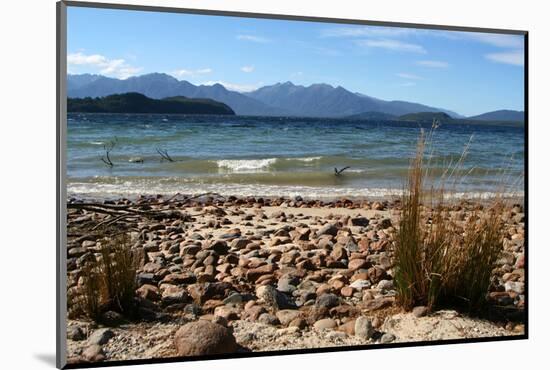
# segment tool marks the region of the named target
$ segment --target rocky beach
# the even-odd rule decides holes
[[[420,305],[407,313],[396,303],[393,259],[394,234],[399,224],[401,205],[399,200],[338,199],[332,201],[277,197],[226,197],[215,194],[205,194],[198,196],[142,196],[132,199],[96,200],[72,198],[68,200],[67,281],[69,303],[86,283],[85,267],[101,256],[101,249],[117,235],[124,234],[136,260],[135,313],[130,317],[114,310],[104,311],[96,321],[69,314],[67,333],[68,343],[67,356],[70,363],[210,355],[224,353],[267,351],[423,341],[521,335],[525,333],[525,297],[524,242],[525,232],[523,199],[510,201],[501,216],[505,229],[502,252],[492,273],[487,312],[479,317],[470,316],[454,307],[437,307],[431,311]],[[472,212],[484,209],[481,201],[459,201],[449,207],[446,217],[459,223]]]

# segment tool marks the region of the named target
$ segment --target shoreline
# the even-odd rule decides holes
[[[383,343],[524,335],[524,218],[522,205],[510,203],[502,214],[506,227],[501,257],[494,272],[494,283],[489,291],[490,314],[482,319],[470,317],[451,308],[437,308],[432,313],[417,309],[407,313],[397,306],[392,257],[393,232],[398,225],[400,202],[393,200],[361,200],[341,199],[329,202],[299,198],[221,197],[208,194],[200,197],[180,196],[165,197],[143,196],[134,200],[122,199],[92,203],[90,199],[68,200],[68,295],[72,295],[82,282],[83,267],[114,234],[125,233],[131,237],[131,249],[140,256],[136,292],[139,305],[139,317],[131,319],[112,312],[98,323],[76,318],[69,319],[68,358],[74,363],[187,355],[176,331],[203,321],[225,328],[242,351],[263,351]],[[448,217],[461,220],[479,208],[480,202],[462,201],[450,210]]]
[[[198,200],[205,204],[209,201],[203,202],[209,195],[219,199],[217,200],[226,199],[237,200],[247,202],[260,199],[264,202],[275,202],[275,205],[288,204],[295,204],[299,203],[298,207],[305,206],[327,206],[338,205],[342,203],[350,204],[354,208],[363,208],[373,202],[377,202],[393,204],[401,202],[402,196],[397,190],[393,195],[342,195],[322,196],[294,195],[263,194],[243,195],[227,194],[215,192],[197,192],[187,193],[173,192],[149,194],[121,194],[101,194],[79,193],[72,192],[67,194],[67,202],[112,202],[125,201],[136,202],[144,200],[161,199],[165,200],[174,199],[196,198],[200,196]],[[497,198],[499,198],[509,204],[524,204],[525,198],[523,194],[517,193],[508,193],[502,194],[498,193],[478,192],[469,193],[459,192],[448,192],[445,197],[445,201],[459,203],[463,202],[470,203],[476,203],[486,204]],[[425,203],[429,203],[429,198],[426,198]]]

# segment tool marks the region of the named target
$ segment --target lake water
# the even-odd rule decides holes
[[[421,127],[417,123],[283,117],[201,116],[115,114],[68,114],[67,178],[69,195],[103,197],[149,194],[199,193],[211,191],[226,195],[301,196],[309,198],[358,197],[383,197],[397,194],[402,190],[410,159],[414,154]],[[484,197],[501,190],[501,183],[512,185],[512,190],[522,196],[524,167],[524,128],[480,125],[447,125],[439,126],[433,135],[434,150],[428,154],[437,179],[463,152],[466,144],[471,144],[455,189],[458,193]],[[110,154],[113,166],[109,167],[100,159],[104,154],[104,145],[117,141]],[[156,149],[165,150],[174,161],[162,160]],[[346,167],[351,167],[335,177],[334,168]],[[143,163],[130,162],[139,156]],[[431,125],[423,125],[428,131]]]

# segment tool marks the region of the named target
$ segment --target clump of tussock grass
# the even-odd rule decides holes
[[[502,250],[504,227],[501,216],[504,208],[502,200],[498,199],[493,201],[488,209],[477,211],[467,219],[463,228],[463,234],[452,247],[448,263],[450,272],[444,297],[447,301],[461,303],[470,311],[476,311],[483,307],[490,284],[492,272],[496,266],[496,262]]]
[[[121,234],[111,239],[101,248],[98,258],[88,262],[82,270],[81,280],[75,294],[68,301],[68,310],[70,318],[84,316],[97,321],[103,312],[111,310],[127,315],[133,315],[135,308],[135,298],[137,263],[137,257],[130,248],[129,238],[127,234]]]
[[[406,185],[402,197],[402,211],[395,237],[394,259],[396,268],[395,277],[399,303],[407,310],[422,304],[431,308],[435,306],[456,306],[471,312],[479,311],[485,304],[492,273],[502,249],[503,231],[503,223],[501,217],[504,205],[502,198],[498,195],[490,201],[488,206],[469,211],[465,221],[449,218],[449,212],[456,204],[445,200],[446,191],[445,186],[449,183],[455,187],[469,144],[455,165],[450,165],[439,179],[437,186],[429,185],[431,165],[430,159],[425,160],[425,152],[433,153],[433,138],[434,126],[427,136],[422,130],[416,149],[416,154],[410,165]]]

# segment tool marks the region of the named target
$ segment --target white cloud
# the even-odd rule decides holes
[[[179,78],[191,77],[201,75],[208,74],[214,71],[210,68],[201,68],[203,69],[190,70],[186,69],[182,69],[176,70],[170,73],[174,76],[174,77]]]
[[[98,54],[90,55],[86,55],[81,52],[76,53],[72,53],[67,56],[67,60],[68,64],[79,65],[102,65],[107,63],[107,59],[103,56]]]
[[[432,68],[447,68],[449,67],[449,63],[443,61],[431,60],[420,60],[422,61],[417,61],[416,64],[422,66]]]
[[[68,66],[86,66],[98,69],[99,73],[108,76],[112,76],[124,79],[135,75],[140,72],[142,68],[129,65],[124,59],[111,59],[99,54],[95,54],[87,55],[81,52],[68,54],[67,59]]]
[[[223,81],[207,81],[202,83],[202,85],[213,86],[211,85],[219,84],[223,85],[226,89],[239,92],[248,92],[253,91],[261,87],[263,83],[249,84],[237,84],[229,82]]]
[[[516,50],[514,51],[500,52],[496,53],[486,54],[485,58],[494,62],[508,64],[518,66],[524,66],[524,52],[521,50]]]
[[[523,36],[519,35],[496,34],[486,33],[475,33],[463,32],[460,34],[467,38],[483,43],[497,47],[502,48],[511,48],[518,49],[524,47],[524,40]]]
[[[380,27],[369,26],[365,27],[340,27],[325,29],[321,31],[321,37],[355,37],[374,36],[393,37],[406,36],[417,32],[417,30],[409,28],[389,27]]]
[[[259,43],[266,43],[270,42],[270,40],[266,38],[258,36],[250,35],[238,35],[237,38],[239,40],[249,41]]]
[[[250,73],[254,71],[255,67],[253,66],[243,66],[242,68],[241,66],[241,71],[245,72],[246,73]]]
[[[403,42],[397,40],[383,39],[377,40],[367,39],[365,40],[358,40],[357,43],[358,45],[367,47],[376,48],[382,48],[388,50],[402,52],[408,52],[424,54],[427,52],[421,45]]]
[[[413,74],[405,73],[398,73],[395,75],[401,78],[413,80],[422,80],[423,78],[419,76]]]

